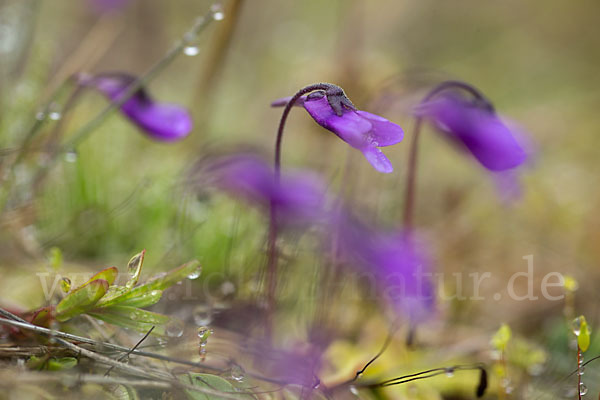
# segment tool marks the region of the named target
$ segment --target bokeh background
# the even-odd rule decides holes
[[[399,344],[372,373],[409,372],[455,359],[479,360],[489,357],[489,339],[503,321],[510,325],[516,338],[513,359],[533,351],[544,352],[545,364],[533,371],[513,360],[518,390],[514,398],[551,398],[568,390],[569,383],[559,381],[576,367],[563,301],[513,301],[506,294],[506,283],[514,273],[527,271],[526,256],[534,255],[534,294],[539,296],[542,277],[551,271],[571,275],[580,283],[574,298],[576,314],[584,314],[596,328],[600,254],[600,200],[598,144],[600,90],[598,70],[600,26],[597,22],[600,5],[597,0],[501,1],[382,0],[378,1],[341,0],[321,1],[240,0],[223,2],[226,18],[197,38],[198,56],[181,56],[148,85],[154,97],[184,105],[194,114],[195,128],[185,141],[167,145],[150,141],[117,112],[52,170],[41,189],[29,192],[25,185],[38,159],[32,155],[18,172],[22,201],[3,214],[0,227],[0,302],[30,309],[44,302],[36,273],[48,268],[46,258],[51,247],[60,247],[68,271],[97,270],[98,266],[120,265],[141,249],[147,249],[146,270],[158,273],[195,257],[202,262],[204,279],[198,301],[229,298],[236,304],[253,297],[261,264],[266,224],[259,213],[226,196],[189,193],[184,177],[187,168],[210,149],[241,144],[256,146],[270,158],[281,110],[268,107],[272,100],[291,95],[307,84],[324,81],[341,85],[357,107],[377,113],[405,127],[405,142],[384,150],[396,168],[394,174],[380,175],[356,152],[317,125],[301,110],[292,111],[284,140],[283,168],[306,168],[319,172],[361,217],[388,228],[400,227],[404,181],[412,125],[411,110],[428,88],[445,79],[461,79],[478,87],[493,101],[499,113],[517,122],[526,134],[533,154],[519,174],[523,196],[512,204],[502,200],[490,174],[427,126],[424,132],[419,162],[416,224],[431,240],[436,272],[441,273],[440,290],[447,294],[421,338],[426,349],[412,354]],[[17,148],[38,110],[61,82],[76,72],[125,71],[139,75],[160,58],[210,4],[206,1],[128,0],[107,11],[96,8],[93,1],[49,0],[0,0],[0,148]],[[356,300],[333,307],[346,329],[331,354],[339,370],[349,372],[376,349],[385,336],[384,313],[365,313],[375,305]],[[313,290],[318,283],[320,262],[308,245],[295,244],[297,259],[282,275],[284,303],[279,322],[294,337],[306,336],[304,326],[318,305],[309,299],[297,302],[290,294]],[[95,115],[107,104],[103,97],[91,92],[60,120],[61,141]],[[471,296],[468,273],[488,271],[493,275],[481,286],[482,301],[451,298],[458,292]],[[599,392],[597,368],[592,363],[584,374],[592,396]],[[390,399],[416,395],[402,389],[389,390]],[[420,396],[440,396],[428,392],[429,384],[420,384]],[[343,180],[344,165],[350,165],[351,179]],[[590,353],[600,352],[600,342],[594,339]],[[166,310],[178,308],[167,300],[160,306]],[[436,382],[434,388],[451,386],[455,383]],[[462,273],[462,289],[453,276]],[[50,135],[54,122],[42,133]]]

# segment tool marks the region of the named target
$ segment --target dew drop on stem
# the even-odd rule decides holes
[[[234,364],[231,368],[231,378],[236,381],[239,382],[243,381],[244,377],[244,371],[242,367],[236,364]]]
[[[183,335],[184,327],[182,322],[176,319],[172,319],[167,325],[166,328],[166,332],[167,336],[172,337],[180,337]]]
[[[212,17],[215,21],[219,21],[224,20],[225,16],[222,5],[220,3],[216,3],[212,5],[210,9],[212,13]]]

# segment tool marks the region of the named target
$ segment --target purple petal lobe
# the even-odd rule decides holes
[[[364,155],[372,166],[378,171],[384,173],[389,173],[393,172],[393,167],[391,163],[388,158],[384,155],[382,151],[376,147],[367,146],[361,149]]]
[[[285,107],[289,101],[293,98],[290,96],[286,97],[275,100],[271,103],[271,107]],[[305,103],[306,96],[302,96],[295,102],[294,106],[301,106]]]
[[[353,147],[360,148],[364,146],[368,143],[366,135],[372,128],[371,122],[359,116],[356,112],[349,110],[344,110],[342,117],[336,115],[334,111],[329,104],[326,97],[322,98],[304,102],[304,106],[314,120],[320,125],[333,132]]]
[[[517,141],[511,131],[494,113],[476,106],[457,96],[445,96],[422,105],[417,110],[417,114],[431,119],[441,131],[447,134],[450,138],[464,147],[486,168],[492,171],[501,171],[516,167],[522,164],[527,158],[526,153]]]
[[[402,141],[404,134],[403,129],[398,125],[391,122],[384,118],[368,112],[359,110],[356,114],[370,121],[372,126],[371,135],[376,146],[383,147],[396,144]]]
[[[156,140],[170,142],[179,140],[185,137],[191,132],[193,125],[192,119],[188,111],[179,105],[154,101],[144,89],[140,89],[120,107],[121,111],[135,124],[151,137]],[[112,74],[103,74],[92,77],[84,77],[79,81],[83,85],[95,87],[113,102],[119,101],[136,78],[130,75],[118,73]]]

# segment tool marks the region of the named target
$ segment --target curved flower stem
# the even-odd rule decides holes
[[[407,168],[403,221],[405,229],[410,230],[413,225],[414,205],[416,194],[416,174],[418,157],[419,137],[423,118],[420,116],[416,116],[415,121]],[[433,98],[446,90],[457,89],[463,90],[473,96],[476,100],[481,102],[488,109],[493,112],[494,108],[484,95],[476,88],[464,82],[449,80],[441,83],[433,89],[424,97],[420,103],[421,106]]]
[[[278,230],[276,210],[275,205],[271,201],[270,208],[270,218],[268,240],[268,247],[267,252],[268,254],[266,280],[267,292],[267,311],[265,325],[265,334],[267,341],[270,341],[272,336],[272,320],[275,307],[275,296],[277,277],[277,265],[278,253],[276,245]],[[274,171],[274,177],[276,186],[280,184],[281,166],[281,151],[283,134],[286,121],[292,108],[298,99],[304,95],[317,90],[321,90],[326,91],[335,85],[327,83],[316,83],[305,87],[299,90],[284,107],[278,128],[275,146]]]
[[[332,87],[332,85],[328,83],[317,83],[305,87],[297,92],[284,107],[278,128],[275,147],[275,158],[274,167],[276,180],[278,180],[280,175],[281,155],[281,150],[284,127],[291,109],[299,98],[308,93],[318,90],[322,90],[326,91]]]

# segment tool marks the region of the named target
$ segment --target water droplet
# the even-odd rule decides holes
[[[184,328],[183,324],[180,320],[176,319],[171,319],[169,323],[167,324],[166,328],[166,332],[167,336],[172,337],[181,337],[183,334]]]
[[[40,111],[36,113],[35,118],[40,121],[44,120],[46,117],[46,116],[45,112],[41,111]]]
[[[203,326],[198,329],[198,333],[197,334],[200,342],[200,346],[205,346],[208,340],[208,339],[213,332],[213,330],[207,327]]]
[[[71,281],[69,278],[65,277],[63,277],[60,282],[61,288],[64,293],[68,293],[70,291],[71,285]]]
[[[578,375],[582,376],[582,374],[583,376],[585,372],[585,368],[583,366],[579,366],[578,371]]]
[[[224,296],[228,296],[234,294],[236,290],[236,288],[234,284],[230,281],[226,281],[222,283],[220,288],[221,292]]]
[[[445,375],[449,378],[453,377],[454,375],[454,368],[446,368],[445,371]]]
[[[185,46],[183,50],[183,53],[187,56],[195,56],[199,54],[199,48],[196,46]]]
[[[198,267],[197,269],[190,273],[187,277],[188,279],[193,280],[197,279],[201,274],[202,269],[200,268],[202,267]]]
[[[71,150],[66,153],[65,153],[64,157],[65,161],[70,163],[74,163],[77,161],[78,157],[78,155],[76,151],[75,150]]]
[[[48,116],[50,119],[55,121],[60,120],[62,116],[60,112],[57,111],[53,111],[49,113]]]
[[[588,390],[585,384],[581,383],[579,388],[579,392],[581,396],[585,396],[587,394]]]
[[[358,396],[359,394],[359,392],[355,385],[350,385],[349,390],[353,395]]]
[[[196,307],[193,311],[193,319],[196,325],[201,326],[209,325],[213,321],[212,310],[207,305],[201,305]]]
[[[231,368],[231,378],[236,381],[239,382],[243,381],[244,377],[244,371],[242,367],[236,364],[234,364]]]
[[[572,323],[572,329],[573,333],[577,336],[579,336],[581,332],[581,317],[578,317],[574,319]]]
[[[210,9],[212,13],[212,16],[215,21],[219,21],[224,20],[225,16],[222,5],[220,3],[216,3],[212,5]]]

